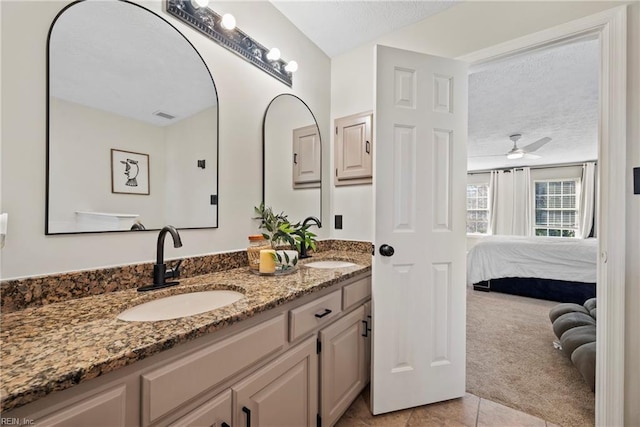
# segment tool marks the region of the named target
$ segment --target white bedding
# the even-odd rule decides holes
[[[537,278],[592,283],[596,282],[597,249],[598,251],[597,239],[585,239],[542,237],[498,236],[489,236],[480,240],[467,254],[467,284],[473,284],[491,279],[512,277],[529,278]]]

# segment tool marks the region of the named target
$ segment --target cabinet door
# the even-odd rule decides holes
[[[368,112],[352,116],[336,119],[335,161],[336,167],[336,185],[346,185],[371,183],[372,175],[372,152],[373,148],[372,133],[372,113]]]
[[[49,415],[44,418],[37,420],[36,424],[40,426],[78,427],[93,426],[98,427],[102,426],[107,427],[125,426],[125,408],[126,388],[123,384],[114,388],[103,392],[97,393],[81,401]]]
[[[363,322],[365,310],[364,305],[360,307],[328,327],[320,331],[321,353],[320,352],[321,388],[320,413],[323,425],[333,425],[356,398],[366,384],[365,338],[363,334]]]
[[[311,125],[302,128],[294,129],[293,134],[293,188],[316,188],[320,187],[321,174],[320,165],[321,147],[319,134],[316,125]]]
[[[228,390],[218,395],[200,406],[183,417],[171,424],[170,427],[189,427],[196,426],[219,427],[231,427],[232,411],[232,401],[231,390]]]
[[[295,427],[316,425],[317,412],[318,366],[315,337],[311,337],[236,385],[232,387],[234,398],[234,427]]]

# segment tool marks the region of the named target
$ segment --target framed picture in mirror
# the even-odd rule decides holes
[[[149,155],[147,154],[133,152],[114,149],[111,149],[111,183],[112,193],[126,194],[150,195],[149,176]]]

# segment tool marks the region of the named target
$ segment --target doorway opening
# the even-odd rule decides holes
[[[473,394],[490,399],[560,425],[593,425],[595,418],[595,398],[589,385],[571,362],[571,354],[552,347],[554,337],[548,314],[550,309],[560,302],[582,303],[595,296],[598,249],[593,224],[595,204],[594,178],[582,175],[595,170],[598,152],[598,88],[600,49],[597,38],[593,35],[559,43],[531,52],[472,67],[469,76],[469,130],[467,190],[468,278],[467,320],[467,390]],[[595,319],[588,336],[595,342]],[[586,375],[593,385],[595,368]]]
[[[600,48],[599,75],[598,85],[600,96],[598,116],[599,127],[598,156],[599,181],[598,186],[599,203],[596,207],[595,231],[598,237],[597,294],[598,309],[595,420],[595,425],[615,425],[623,423],[624,399],[624,280],[625,269],[624,248],[625,226],[624,222],[625,202],[624,198],[626,154],[624,144],[616,144],[615,141],[624,141],[626,137],[626,117],[625,108],[626,86],[626,7],[618,7],[575,21],[515,40],[459,58],[476,66],[531,53],[547,47],[575,41],[580,37],[596,37]]]

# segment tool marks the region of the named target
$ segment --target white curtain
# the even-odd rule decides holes
[[[490,214],[489,227],[488,234],[497,234],[498,226],[498,201],[499,183],[499,179],[500,171],[492,170],[490,174],[489,189],[489,202]]]
[[[512,235],[529,236],[532,234],[532,198],[531,175],[529,166],[521,169],[512,170],[513,187],[513,207]]]
[[[531,235],[532,220],[531,203],[531,189],[530,168],[495,171],[491,172],[489,187],[491,202],[491,216],[490,227],[492,235],[521,235],[526,236]]]
[[[583,164],[581,184],[580,203],[579,209],[581,214],[579,224],[579,237],[584,238],[588,237],[593,226],[595,201],[595,162],[588,162]]]

